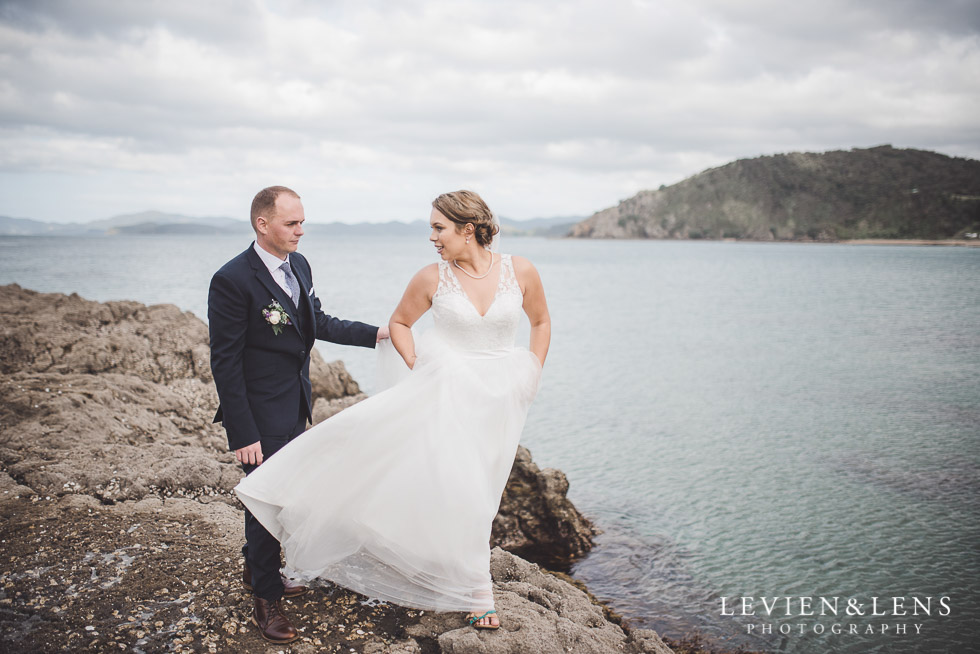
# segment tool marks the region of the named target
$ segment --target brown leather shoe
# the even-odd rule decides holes
[[[255,597],[252,621],[258,628],[261,636],[266,640],[275,643],[282,644],[292,642],[298,638],[299,634],[287,618],[283,615],[279,601],[273,602]]]
[[[284,576],[280,575],[284,588],[284,597],[292,598],[302,595],[308,591],[308,587],[295,583]],[[243,584],[249,591],[253,590],[251,578],[251,572],[247,562],[244,565],[242,578]]]

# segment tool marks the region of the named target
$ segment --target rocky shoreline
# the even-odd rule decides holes
[[[290,646],[270,646],[249,626],[250,596],[241,585],[242,510],[231,490],[243,474],[227,449],[222,427],[210,424],[217,401],[210,373],[207,327],[200,319],[171,305],[145,306],[135,302],[92,303],[77,296],[36,293],[14,284],[0,287],[0,391],[5,399],[0,406],[0,547],[8,563],[0,574],[0,652],[89,650],[118,651],[446,653],[671,652],[653,630],[629,629],[585,590],[521,557],[557,566],[583,556],[591,547],[594,527],[566,498],[568,483],[561,471],[537,468],[526,448],[519,451],[493,530],[492,577],[503,626],[497,633],[478,632],[462,625],[461,613],[436,614],[366,601],[364,597],[329,584],[287,604],[303,636]],[[319,421],[364,397],[341,363],[326,363],[314,352],[315,421]]]

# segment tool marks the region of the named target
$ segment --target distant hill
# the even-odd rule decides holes
[[[137,213],[119,215],[106,219],[85,223],[84,227],[89,231],[100,231],[111,232],[118,230],[122,233],[216,233],[232,231],[252,231],[248,221],[224,217],[194,217],[151,210]]]
[[[428,233],[429,227],[427,223],[422,221],[415,221],[408,223],[397,221],[391,221],[383,223],[348,223],[338,222],[309,224],[305,225],[307,233],[313,230],[318,234],[333,235],[358,235],[363,234],[391,236],[423,236]]]
[[[23,218],[0,217],[0,235],[102,235],[109,236],[119,234],[162,235],[209,235],[236,234],[251,235],[252,231],[249,221],[223,217],[196,217],[153,211],[144,211],[83,223],[49,223]],[[393,236],[426,236],[429,229],[427,222],[417,221],[409,223],[390,221],[383,223],[309,223],[305,225],[307,232],[328,235],[356,235],[363,234]],[[560,218],[541,218],[523,221],[501,219],[501,229],[505,236],[564,236],[580,218]]]
[[[556,237],[565,236],[574,225],[581,221],[582,217],[563,217],[537,218],[522,220],[515,220],[500,216],[501,234],[505,236],[533,236]]]
[[[913,149],[898,149],[888,146],[821,153],[791,153],[741,160],[708,170],[673,185],[642,192],[575,225],[570,234],[575,237],[687,239],[708,238],[732,238],[766,240],[912,239],[947,239],[980,230],[980,161]]]
[[[0,235],[54,235],[65,236],[88,235],[139,234],[204,234],[251,233],[250,224],[246,221],[223,217],[193,217],[156,211],[147,211],[138,213],[120,215],[105,219],[82,223],[50,223],[28,219],[9,218],[0,216]]]
[[[231,232],[246,232],[245,227],[249,226],[245,223],[238,229],[198,223],[150,223],[125,225],[108,229],[105,233],[109,235],[118,234],[131,234],[152,235],[156,234],[167,235],[216,235],[227,234]]]
[[[58,226],[30,219],[0,216],[0,235],[34,235],[50,233]]]

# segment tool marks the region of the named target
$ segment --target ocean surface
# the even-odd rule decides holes
[[[561,468],[571,481],[571,500],[603,530],[593,554],[575,565],[572,572],[633,623],[675,638],[696,630],[718,644],[792,653],[980,652],[980,253],[976,248],[763,243],[550,240],[505,238],[501,250],[529,257],[540,270],[554,323],[552,348],[523,439],[539,466]],[[117,236],[113,237],[0,237],[0,281],[46,292],[77,293],[89,299],[172,303],[205,319],[210,274],[249,244],[232,237]],[[437,258],[426,237],[320,237],[311,225],[300,249],[313,263],[314,285],[329,314],[381,324],[386,321],[413,272]],[[342,358],[365,390],[374,388],[374,353],[368,350],[320,344],[326,359]]]

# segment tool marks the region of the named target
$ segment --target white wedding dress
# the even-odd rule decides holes
[[[256,518],[282,543],[288,575],[305,580],[326,579],[371,597],[406,606],[439,611],[483,611],[494,606],[489,568],[491,525],[512,466],[527,411],[536,393],[542,367],[534,354],[513,344],[524,301],[508,254],[501,257],[496,295],[485,316],[479,316],[447,262],[439,262],[439,284],[432,301],[434,327],[416,340],[417,363],[400,382],[311,428],[262,464],[234,489]],[[379,356],[398,357],[390,344]]]

